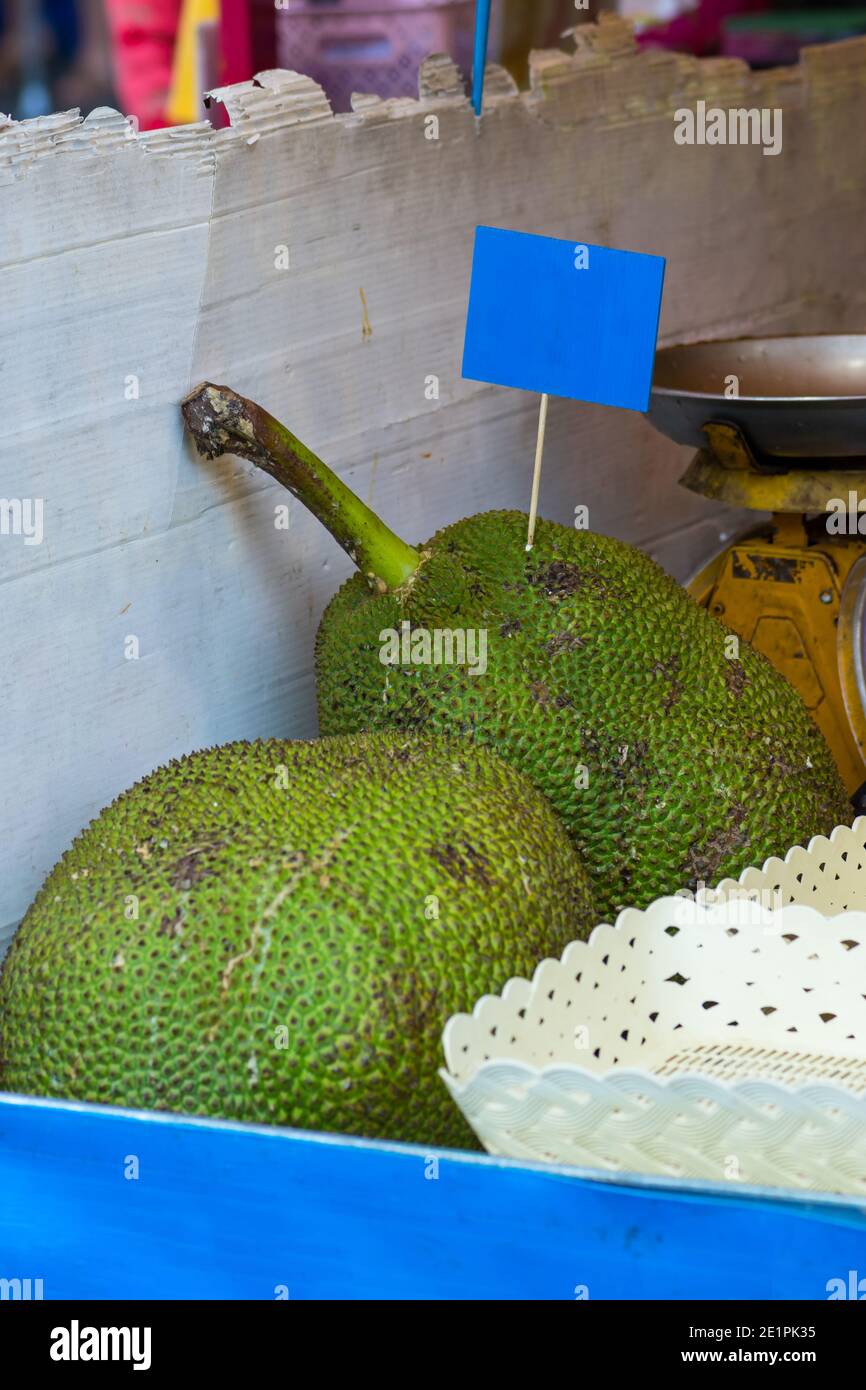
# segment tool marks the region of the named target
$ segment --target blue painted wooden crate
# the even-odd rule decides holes
[[[848,1199],[774,1195],[754,1189],[639,1179],[619,1183],[581,1172],[449,1151],[433,1154],[416,1147],[0,1095],[0,1279],[41,1281],[44,1298],[546,1298],[827,1298],[827,1283],[866,1269],[866,1213]]]

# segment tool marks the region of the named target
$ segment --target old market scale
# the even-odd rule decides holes
[[[857,809],[866,811],[866,335],[818,335],[725,340],[667,347],[657,353],[649,419],[673,441],[699,449],[680,483],[712,500],[771,515],[745,531],[710,560],[687,585],[694,598],[769,658],[797,689],[827,739]]]

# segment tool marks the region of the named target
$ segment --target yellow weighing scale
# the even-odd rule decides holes
[[[830,746],[857,810],[866,810],[866,335],[816,335],[727,340],[672,346],[657,353],[649,418],[659,431],[676,442],[698,450],[680,483],[710,499],[772,515],[737,537],[706,564],[687,586],[695,599],[766,656],[799,691]]]

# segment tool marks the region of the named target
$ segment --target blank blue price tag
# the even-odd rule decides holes
[[[465,378],[640,411],[648,409],[661,302],[665,260],[661,257],[481,226],[476,231],[462,370]]]

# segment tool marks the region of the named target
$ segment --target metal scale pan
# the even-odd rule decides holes
[[[686,585],[694,598],[760,651],[795,686],[828,741],[847,786],[866,812],[866,351],[866,335],[817,335],[734,339],[671,346],[657,352],[649,420],[666,437],[697,450],[680,482],[687,488],[717,502],[764,514],[707,561]]]
[[[649,419],[659,431],[677,443],[705,449],[707,442],[702,426],[718,419],[736,426],[757,453],[775,458],[806,461],[814,467],[823,460],[866,460],[866,334],[731,339],[676,345],[660,350],[656,356]],[[738,395],[726,395],[731,376],[738,378]]]

